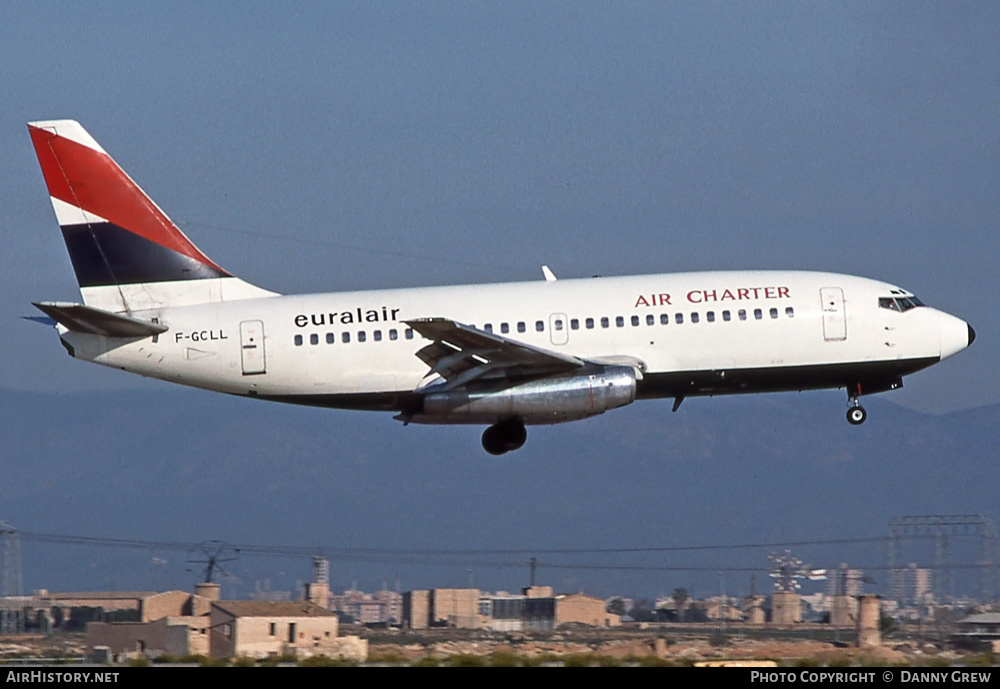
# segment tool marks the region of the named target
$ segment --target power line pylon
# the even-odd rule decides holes
[[[2,568],[3,572],[2,591],[0,591],[0,634],[22,634],[25,630],[25,623],[22,575],[18,532],[13,526],[6,522],[0,522],[0,539],[2,539]]]

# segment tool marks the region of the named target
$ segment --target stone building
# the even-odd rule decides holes
[[[354,637],[338,638],[338,618],[336,614],[307,601],[217,601],[212,604],[210,615],[210,648],[212,657],[230,658],[235,657],[264,658],[278,656],[293,656],[301,658],[317,655],[339,656],[363,659],[367,656],[367,642]]]
[[[209,623],[208,615],[212,602],[210,597],[188,594],[180,590],[160,593],[131,594],[127,597],[112,599],[112,604],[118,603],[114,610],[133,610],[135,621],[91,622],[86,627],[86,643],[90,652],[96,647],[106,647],[113,658],[137,654],[157,657],[163,655],[182,656],[209,653],[208,627]],[[77,601],[81,598],[65,598],[63,593],[58,599],[62,601]],[[99,602],[97,598],[83,598],[92,602]],[[120,606],[129,600],[127,608]]]
[[[403,625],[411,629],[424,629],[435,626],[439,627],[443,626],[468,629],[477,629],[482,626],[479,611],[479,603],[480,593],[478,589],[434,589],[428,591],[424,590],[410,591],[403,594],[402,609]]]
[[[612,613],[606,612],[604,600],[580,593],[555,595],[555,627],[565,624],[572,623],[584,624],[597,627],[616,627],[622,625],[620,616]]]

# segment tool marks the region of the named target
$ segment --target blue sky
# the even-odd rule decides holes
[[[24,124],[34,119],[77,118],[199,246],[224,267],[257,285],[288,292],[536,279],[544,262],[562,277],[738,268],[827,270],[875,277],[913,289],[923,300],[972,322],[980,337],[969,351],[912,379],[889,399],[923,410],[939,411],[1000,402],[997,285],[1000,166],[1000,4],[871,3],[48,3],[0,2],[0,199],[0,220],[9,248],[3,253],[0,387],[43,391],[162,386],[70,360],[50,331],[18,318],[32,313],[31,299],[76,299],[77,289]]]

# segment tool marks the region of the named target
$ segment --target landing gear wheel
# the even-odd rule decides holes
[[[498,423],[486,429],[483,434],[482,439],[483,448],[491,455],[498,456],[518,449],[524,445],[527,435],[523,422],[519,419],[513,419]]]
[[[859,405],[850,408],[847,412],[846,416],[849,423],[853,425],[860,425],[866,420],[867,414],[864,408]]]

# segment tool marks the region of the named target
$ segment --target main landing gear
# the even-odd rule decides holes
[[[524,423],[519,419],[515,418],[500,422],[486,429],[482,436],[482,446],[491,455],[498,456],[518,449],[524,445],[527,435]]]
[[[848,394],[850,398],[851,405],[846,414],[847,421],[853,425],[860,425],[867,419],[867,412],[861,405],[859,399],[861,392],[861,385],[857,384],[848,388]]]

